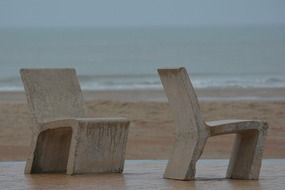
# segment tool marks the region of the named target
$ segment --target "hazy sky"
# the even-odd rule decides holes
[[[232,25],[255,24],[285,24],[285,0],[198,0],[194,1],[188,0],[94,0],[0,0],[0,27],[11,26],[104,26],[125,26],[182,25],[190,26],[195,25]]]

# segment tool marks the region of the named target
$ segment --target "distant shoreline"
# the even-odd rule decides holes
[[[283,88],[204,88],[196,89],[197,95],[199,100],[204,101],[285,101],[285,87]],[[83,90],[84,101],[97,100],[102,100],[125,101],[135,102],[140,101],[161,101],[159,102],[167,101],[166,95],[164,93],[162,89],[135,89],[133,90],[129,89],[124,90]],[[24,91],[0,91],[0,103],[20,103],[26,101]]]

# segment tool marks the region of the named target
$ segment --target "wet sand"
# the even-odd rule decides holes
[[[125,164],[125,169],[123,174],[108,174],[86,175],[80,175],[70,176],[62,174],[39,174],[27,175],[23,174],[25,162],[0,162],[0,179],[1,189],[9,190],[36,189],[46,190],[50,189],[65,190],[80,190],[85,189],[108,190],[112,189],[121,190],[153,189],[154,190],[190,189],[197,190],[209,189],[214,190],[284,190],[285,184],[285,159],[281,160],[264,160],[259,180],[235,180],[225,179],[225,174],[227,166],[227,161],[223,160],[200,160],[197,165],[197,179],[194,181],[180,181],[163,179],[162,176],[166,165],[166,161],[140,160],[135,161],[131,160],[127,160]]]
[[[196,91],[199,99],[203,101],[285,101],[285,88],[206,88],[204,89],[197,89]],[[153,89],[147,90],[141,89],[137,89],[135,90],[111,90],[89,91],[83,91],[83,96],[86,101],[95,100],[101,100],[124,101],[128,102],[147,101],[168,101],[162,89]],[[0,103],[22,103],[26,101],[26,98],[24,92],[0,92]]]

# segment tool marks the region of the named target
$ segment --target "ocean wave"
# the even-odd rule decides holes
[[[195,88],[255,88],[280,88],[285,87],[285,76],[263,76],[259,75],[255,76],[250,75],[248,76],[240,76],[218,75],[214,76],[198,75],[193,75],[191,78]],[[79,76],[80,83],[83,90],[113,90],[136,89],[162,89],[161,81],[158,76],[154,75],[130,76],[121,76],[116,75],[104,76],[90,76],[86,75],[84,76]],[[23,91],[24,89],[19,77],[11,78],[4,78],[0,79],[0,91]]]

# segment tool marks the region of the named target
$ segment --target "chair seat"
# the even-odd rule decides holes
[[[125,118],[118,117],[110,118],[86,118],[80,117],[82,118],[63,118],[54,120],[50,120],[45,122],[39,123],[41,130],[56,128],[67,126],[77,126],[78,124],[79,123],[86,122],[94,124],[98,123],[102,124],[103,123],[109,123],[124,124],[121,126],[125,126],[127,127],[129,125],[124,125],[130,123],[128,122],[130,121]],[[95,127],[99,125],[91,125]]]

